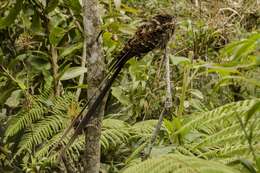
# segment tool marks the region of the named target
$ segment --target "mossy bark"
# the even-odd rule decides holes
[[[95,91],[103,77],[102,66],[102,53],[101,44],[97,40],[98,35],[100,31],[100,23],[99,19],[100,19],[98,12],[98,0],[83,0],[83,10],[84,18],[83,16],[84,30],[84,36],[86,40],[86,50],[88,69],[87,78],[88,90],[87,94],[89,99],[93,95]],[[102,105],[97,112],[98,116],[91,116],[93,117],[86,126],[85,133],[85,142],[86,140],[84,158],[83,160],[84,164],[84,172],[89,173],[98,173],[100,168],[100,146],[101,124],[101,120],[103,116]]]

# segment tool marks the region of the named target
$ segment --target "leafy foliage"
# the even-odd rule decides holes
[[[254,100],[247,100],[228,104],[208,112],[191,116],[196,117],[186,123],[179,129],[173,135],[181,134],[183,136],[183,140],[187,140],[186,145],[180,146],[185,148],[195,155],[202,158],[211,159],[216,159],[225,161],[225,162],[238,159],[240,157],[252,160],[254,159],[249,147],[245,134],[241,132],[242,128],[239,120],[240,119],[245,123],[246,118],[249,112],[254,105],[259,104],[259,98]],[[259,119],[258,117],[259,113],[257,113],[250,119],[245,127],[248,133],[252,133],[251,139],[254,150],[257,151],[259,150],[259,124]]]
[[[258,2],[254,0],[242,1],[194,1],[182,0],[178,1],[160,0],[147,1],[143,0],[100,0],[98,9],[101,14],[102,32],[98,40],[102,40],[104,55],[104,67],[109,63],[143,20],[157,13],[165,12],[177,16],[178,24],[174,37],[168,46],[168,53],[171,61],[172,89],[174,105],[165,120],[149,159],[142,162],[146,150],[164,103],[165,89],[163,59],[160,51],[154,51],[142,59],[133,59],[128,62],[114,86],[106,104],[105,117],[102,123],[101,146],[101,168],[103,172],[247,172],[254,173],[260,170],[259,158],[260,152],[259,91],[259,59],[260,41],[259,28],[260,24]],[[85,139],[83,135],[69,148],[64,159],[68,165],[58,164],[57,159],[61,146],[66,144],[71,135],[62,140],[60,145],[56,145],[64,131],[77,114],[85,100],[78,101],[75,95],[77,88],[87,89],[90,84],[79,84],[78,76],[88,72],[86,68],[81,66],[82,50],[84,49],[82,11],[81,0],[52,0],[48,1],[36,0],[0,0],[0,133],[0,172],[65,172],[70,166],[73,173],[82,171],[82,157]],[[60,93],[56,93],[57,87]]]
[[[130,167],[123,171],[125,173],[137,172],[138,173],[154,173],[158,172],[163,173],[175,172],[186,173],[208,173],[212,172],[221,173],[238,173],[240,172],[236,170],[226,166],[217,162],[209,161],[196,158],[197,157],[186,156],[178,154],[170,154],[157,158],[155,158],[147,160],[137,165]]]

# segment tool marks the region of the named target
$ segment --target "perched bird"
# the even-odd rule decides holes
[[[110,68],[110,72],[108,77],[103,86],[101,86],[100,92],[89,105],[87,104],[82,110],[77,117],[79,117],[87,106],[88,105],[88,110],[87,112],[77,126],[72,136],[69,140],[62,153],[74,142],[76,138],[82,131],[92,117],[98,114],[97,110],[106,94],[109,90],[113,82],[116,78],[120,72],[126,62],[130,59],[134,57],[140,58],[149,52],[157,48],[165,48],[174,31],[176,22],[175,17],[168,14],[159,14],[150,19],[150,20],[138,28],[136,32],[132,38],[127,42],[122,50],[116,58],[112,62]],[[65,137],[73,127],[75,121],[73,121],[71,126],[65,131],[61,139]]]

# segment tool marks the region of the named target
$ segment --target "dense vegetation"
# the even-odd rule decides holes
[[[164,78],[163,56],[161,51],[153,51],[140,60],[131,59],[112,88],[107,100],[101,138],[101,172],[145,172],[150,173],[183,172],[255,173],[260,171],[260,61],[260,5],[258,0],[236,0],[197,1],[183,0],[176,1],[164,0],[100,0],[99,10],[101,14],[104,61],[103,68],[108,69],[107,65],[122,47],[126,40],[131,37],[143,20],[157,13],[166,12],[177,17],[178,24],[173,38],[168,45],[168,55],[170,59],[173,106],[170,113],[165,117],[151,154],[151,158],[147,160],[143,157],[164,104],[166,85]],[[75,93],[78,88],[87,89],[89,84],[79,84],[78,79],[81,74],[87,72],[87,68],[80,66],[83,44],[83,29],[81,8],[81,2],[77,0],[0,0],[0,145],[0,172],[79,172],[82,168],[81,158],[84,147],[84,138],[82,134],[66,153],[65,163],[57,163],[58,149],[54,147],[66,128],[77,114],[86,101],[83,95],[79,99]],[[62,143],[66,144],[68,138],[63,139]],[[58,95],[56,87],[60,87]]]

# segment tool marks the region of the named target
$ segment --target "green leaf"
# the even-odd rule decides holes
[[[23,8],[23,11],[20,16],[23,24],[27,30],[28,29],[29,29],[31,25],[31,21],[30,18],[33,14],[33,10],[26,8],[27,9]]]
[[[204,66],[208,68],[207,72],[211,73],[214,72],[218,73],[223,76],[225,76],[231,74],[239,74],[239,72],[236,67],[227,67],[215,65],[208,64],[207,66]]]
[[[256,65],[260,65],[260,55],[259,55],[255,57],[255,61]]]
[[[65,5],[69,8],[72,9],[75,14],[80,14],[81,12],[81,6],[79,2],[79,0],[64,0]]]
[[[249,41],[251,42],[247,42],[242,45],[239,47],[238,48],[234,53],[236,53],[232,56],[234,56],[234,60],[236,60],[243,57],[244,56],[248,55],[251,51],[255,50],[255,45],[253,41]]]
[[[42,33],[43,29],[41,25],[41,20],[37,12],[36,11],[32,17],[32,21],[31,28],[33,32],[37,34]]]
[[[125,12],[136,14],[140,13],[139,12],[139,10],[128,6],[124,4],[121,4],[121,6]]]
[[[134,82],[135,81],[147,81],[149,77],[146,72],[147,67],[148,68],[147,64],[143,63],[145,62],[139,61],[133,59],[127,62],[132,65],[129,66],[129,72]]]
[[[55,46],[57,46],[63,37],[66,32],[63,28],[59,27],[54,27],[50,32],[49,39],[51,44]]]
[[[136,29],[136,28],[133,24],[132,26],[130,25],[122,24],[118,24],[118,30],[123,33],[125,34],[132,35],[135,33]]]
[[[257,156],[256,161],[256,166],[258,170],[259,173],[260,169],[260,156]]]
[[[233,161],[230,163],[229,164],[229,165],[233,165],[240,164],[244,166],[250,173],[256,173],[256,171],[254,167],[253,163],[252,163],[248,160],[244,159],[240,158],[242,159],[237,159]]]
[[[250,34],[252,35],[248,38],[241,41],[234,42],[228,45],[224,48],[222,49],[222,53],[226,54],[230,56],[232,60],[232,62],[238,62],[244,58],[245,58],[253,52],[255,52],[259,43],[260,38],[260,34],[258,33],[254,34]]]
[[[259,101],[255,103],[248,111],[246,116],[245,125],[247,124],[249,120],[254,114],[260,110],[260,101]]]
[[[120,103],[125,104],[123,105],[128,105],[130,104],[130,100],[128,98],[123,92],[121,88],[117,87],[112,87],[112,95],[118,99]]]
[[[55,9],[58,5],[59,4],[59,0],[51,0],[47,1],[48,3],[47,2],[47,7],[45,9],[46,12],[49,13]]]
[[[114,3],[117,10],[119,10],[121,5],[121,0],[114,0]]]
[[[33,68],[40,71],[44,70],[48,70],[52,67],[51,66],[50,62],[45,59],[44,57],[34,56],[30,56],[28,59],[30,64],[31,64]]]
[[[178,65],[184,63],[190,63],[190,60],[189,59],[185,57],[179,56],[170,55],[170,59],[172,64],[174,65]]]
[[[74,78],[80,76],[82,74],[87,72],[87,68],[83,67],[72,67],[68,69],[67,69],[63,75],[61,76],[60,80],[66,80]]]
[[[0,93],[0,105],[4,104],[8,98],[9,98],[12,93],[16,88],[12,86],[8,87],[10,88],[4,88],[6,87],[0,88],[1,95]]]
[[[26,90],[27,87],[26,86],[22,81],[18,80],[16,80],[17,85],[21,88],[20,89],[24,90],[22,91]]]
[[[190,93],[200,99],[203,99],[204,98],[202,92],[200,90],[196,89],[192,89],[191,88]]]
[[[113,40],[112,39],[112,33],[110,32],[104,32],[103,35],[103,41],[104,45],[110,48],[116,45],[118,43],[116,42]]]
[[[10,97],[6,100],[5,104],[9,106],[10,107],[17,107],[19,105],[20,101],[20,99],[22,92],[21,90],[16,90],[14,91],[13,91]]]
[[[219,162],[214,161],[204,160],[203,159],[191,156],[187,156],[179,154],[168,154],[159,157],[157,156],[139,163],[131,165],[123,169],[122,173],[155,173],[178,173],[212,173],[241,173],[240,171],[234,168],[230,167],[227,166]]]
[[[17,0],[14,7],[10,10],[8,15],[6,17],[2,18],[0,18],[0,29],[2,29],[9,26],[13,23],[17,16],[20,12],[23,6],[23,0]]]
[[[166,119],[164,119],[163,122],[163,124],[169,134],[172,134],[174,131],[174,127],[172,121],[170,121]]]
[[[83,43],[81,42],[74,44],[68,47],[64,48],[65,49],[61,52],[60,57],[64,57],[72,54],[76,51],[80,49],[82,49]]]

